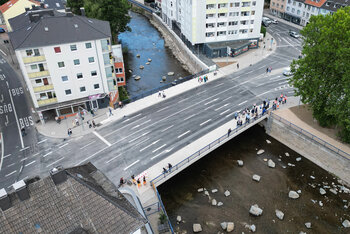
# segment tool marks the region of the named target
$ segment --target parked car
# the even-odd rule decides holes
[[[262,21],[263,26],[268,27],[272,22],[268,17],[264,17],[263,16]]]
[[[291,71],[290,67],[288,67],[284,69],[283,74],[283,75],[289,77],[287,76],[292,76],[293,74]]]
[[[274,24],[278,24],[278,21],[275,19],[271,19],[271,22]]]
[[[0,28],[0,33],[5,33],[7,31],[3,28]]]
[[[300,37],[300,35],[294,31],[289,31],[289,34],[291,37],[298,38]]]

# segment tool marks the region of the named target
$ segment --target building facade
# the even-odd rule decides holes
[[[271,0],[270,5],[270,10],[272,14],[281,18],[284,18],[284,16],[286,8],[286,2],[289,0]]]
[[[37,10],[28,10],[27,14],[14,18],[13,25],[19,25],[16,21],[22,22],[21,17],[29,17],[29,24],[23,27],[17,28],[9,35],[17,57],[23,75],[30,92],[34,106],[38,112],[53,110],[57,116],[73,115],[82,109],[90,109],[102,107],[106,107],[118,94],[117,84],[111,47],[111,36],[109,23],[107,22],[74,15],[70,12],[62,13],[49,9],[41,9]]]
[[[191,48],[199,47],[204,49],[209,48],[207,44],[240,41],[245,40],[258,40],[260,35],[261,23],[262,18],[264,1],[260,0],[204,0],[162,0],[162,17],[163,21],[179,34],[186,44]],[[227,55],[213,53],[214,57]]]
[[[124,65],[122,49],[122,45],[120,44],[116,45],[113,45],[112,48],[114,64],[115,68],[115,72],[118,85],[119,86],[125,86],[126,84],[125,70]]]

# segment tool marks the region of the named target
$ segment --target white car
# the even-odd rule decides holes
[[[290,67],[286,68],[283,72],[283,75],[286,76],[292,76],[293,74],[291,71]]]
[[[298,38],[300,37],[300,35],[294,31],[290,31],[289,34],[291,37]]]
[[[271,22],[274,24],[278,24],[278,21],[275,19],[271,19]]]

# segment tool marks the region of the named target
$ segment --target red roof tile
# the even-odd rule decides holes
[[[305,4],[310,5],[317,7],[321,7],[327,0],[321,0],[318,2],[310,0],[305,0]]]
[[[6,11],[20,0],[11,0],[9,1],[4,4],[0,6],[0,10],[3,14]],[[27,0],[37,5],[40,5],[40,3],[34,0]]]

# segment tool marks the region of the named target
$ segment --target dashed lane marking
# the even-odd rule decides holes
[[[211,119],[207,120],[206,121],[201,123],[200,126],[201,126],[211,121]]]
[[[222,115],[230,111],[230,109],[228,109],[224,111],[219,114],[220,115]]]
[[[139,125],[137,125],[133,127],[130,129],[134,129],[141,126]]]
[[[43,140],[38,142],[37,144],[40,144],[48,140],[46,139]]]
[[[121,156],[121,154],[118,154],[118,155],[114,157],[107,161],[106,160],[106,164],[107,164]]]
[[[156,141],[155,141],[147,146],[141,149],[140,152],[141,152],[155,144],[160,141],[160,139]]]
[[[218,87],[224,84],[225,83],[221,83],[219,84],[213,87]]]
[[[160,149],[166,146],[166,144],[163,144],[163,145],[159,147],[152,151],[152,153],[154,153]]]
[[[184,121],[189,119],[197,115],[198,114],[193,114],[189,116],[184,119]]]
[[[164,132],[169,129],[173,127],[175,125],[172,125],[162,130],[161,132]]]
[[[123,121],[123,123],[131,120],[132,119],[137,117],[141,115],[141,113],[137,115],[129,118]]]
[[[217,111],[227,106],[228,105],[230,105],[228,103],[214,110]]]
[[[135,147],[145,142],[151,138],[147,138],[142,141],[134,145],[134,147]]]
[[[19,161],[21,162],[25,160],[29,158],[26,157],[22,159]]]
[[[26,167],[36,162],[35,161],[35,160],[25,165],[25,167]]]
[[[88,160],[101,152],[110,147],[106,147],[104,148],[103,148],[91,155],[78,163],[75,165],[77,166]]]
[[[80,148],[81,149],[83,149],[87,147],[97,141],[93,141]]]
[[[14,171],[4,176],[7,177],[17,172],[17,170]]]
[[[244,104],[248,101],[246,100],[247,101],[241,102],[239,105],[238,103],[239,106]]]
[[[183,102],[191,98],[192,97],[188,97],[188,98],[183,99],[177,102],[179,103]]]
[[[99,134],[95,131],[92,132],[102,141],[107,145],[110,147],[112,144],[109,142]]]
[[[52,163],[46,166],[47,167],[49,167],[64,159],[64,157],[60,158],[62,159],[59,159]]]
[[[6,155],[2,158],[6,158],[11,156],[13,154],[9,154],[7,155]]]
[[[27,147],[20,149],[20,151],[23,151],[30,148],[28,145]]]
[[[70,143],[66,143],[60,146],[59,145],[59,149],[60,149],[68,145]]]
[[[171,106],[166,106],[168,107],[165,107],[161,109],[160,109],[157,111],[155,112],[160,112],[169,108]]]
[[[51,150],[50,152],[49,152],[42,157],[44,158],[49,155],[53,153]]]
[[[124,171],[125,171],[140,161],[138,160],[137,160],[131,164],[125,168],[124,167]]]
[[[202,91],[196,94],[198,95],[207,91],[205,90],[203,91]]]
[[[190,131],[190,130],[178,136],[177,138],[180,138],[185,135],[191,132]]]
[[[149,131],[150,132],[143,133],[143,134],[129,141],[129,143],[133,142],[133,141],[137,140],[142,137],[148,134],[149,133],[151,132]]]
[[[212,105],[204,109],[205,110],[207,110],[215,106],[215,104]]]
[[[224,99],[222,100],[225,101],[231,98],[232,97],[228,97]]]
[[[215,99],[210,101],[204,104],[205,105],[207,105],[211,103],[216,101],[217,100],[219,99],[217,98]]]
[[[10,167],[16,164],[14,163],[10,163],[12,164],[7,165],[7,167]]]

